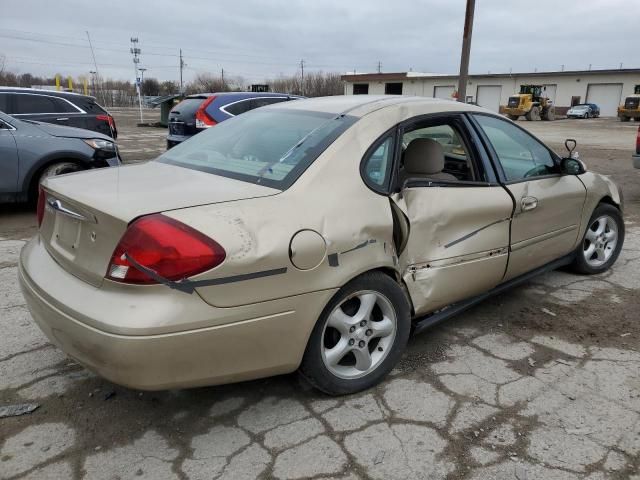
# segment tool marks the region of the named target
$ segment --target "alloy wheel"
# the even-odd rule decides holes
[[[391,350],[397,332],[397,315],[391,303],[385,296],[378,292],[367,290],[357,292],[346,299],[331,312],[326,322],[321,339],[322,359],[327,369],[334,375],[343,379],[353,379],[363,377],[376,369],[384,360]]]
[[[583,243],[583,253],[586,263],[592,267],[599,267],[606,263],[611,257],[616,247],[618,239],[618,228],[614,219],[608,215],[604,215],[597,218],[588,228]]]

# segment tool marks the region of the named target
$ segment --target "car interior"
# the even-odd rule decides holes
[[[467,148],[454,126],[447,124],[423,127],[417,126],[413,129],[404,133],[402,140],[402,151],[399,177],[401,186],[409,179],[453,182],[460,181],[469,182],[478,181],[479,177],[476,172]]]

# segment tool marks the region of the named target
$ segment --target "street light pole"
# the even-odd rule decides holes
[[[471,43],[475,5],[475,0],[467,0],[463,36],[463,40],[461,57],[458,90],[458,102],[466,102],[466,89],[468,82],[468,77],[469,63]]]

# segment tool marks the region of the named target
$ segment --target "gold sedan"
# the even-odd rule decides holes
[[[298,370],[311,384],[330,394],[345,394],[368,388],[381,380],[399,360],[411,332],[418,332],[496,293],[549,269],[566,266],[585,274],[603,273],[616,261],[624,240],[621,193],[609,178],[590,172],[574,157],[561,158],[514,122],[475,106],[433,99],[404,97],[349,96],[302,100],[258,109],[224,122],[171,149],[150,163],[60,176],[43,182],[38,205],[39,232],[21,252],[19,276],[32,316],[51,341],[88,368],[118,384],[149,390],[236,382]]]

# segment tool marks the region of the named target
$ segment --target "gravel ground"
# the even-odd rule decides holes
[[[627,479],[640,480],[640,171],[631,168],[630,156],[637,126],[608,119],[521,123],[560,151],[563,139],[572,136],[589,168],[612,176],[625,190],[627,237],[620,259],[611,271],[593,278],[555,271],[489,300],[459,316],[410,340],[407,354],[385,382],[370,391],[340,399],[329,398],[305,386],[293,375],[218,387],[151,393],[143,393],[115,386],[91,374],[49,344],[32,322],[16,281],[18,250],[35,231],[33,215],[27,208],[3,207],[0,211],[0,316],[4,328],[0,341],[0,417],[4,406],[33,403],[40,407],[22,416],[0,418],[0,479],[130,479],[295,478],[392,479]],[[135,127],[137,111],[116,111],[122,154],[127,162],[146,160],[164,150],[164,129]]]

